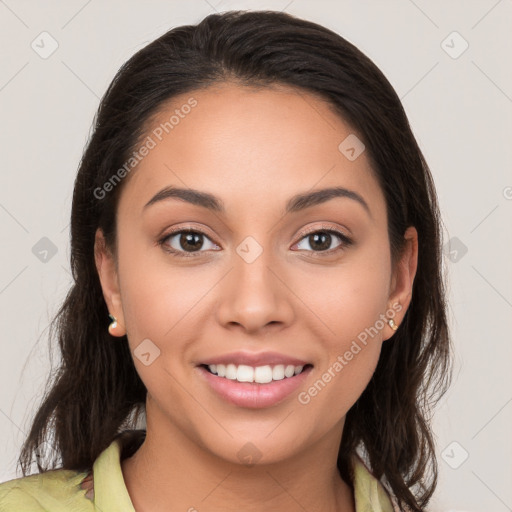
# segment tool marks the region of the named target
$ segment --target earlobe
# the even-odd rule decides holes
[[[383,337],[384,341],[394,334],[405,315],[412,298],[412,292],[414,280],[416,275],[418,259],[418,235],[415,227],[409,226],[404,235],[405,241],[405,245],[398,262],[394,271],[389,299],[389,310],[396,311],[391,321],[388,321],[387,331]]]
[[[105,302],[109,311],[112,322],[109,327],[109,333],[113,336],[124,336],[126,332],[119,285],[115,257],[107,246],[102,230],[99,227],[96,232],[95,239],[94,253],[96,266],[102,289]]]

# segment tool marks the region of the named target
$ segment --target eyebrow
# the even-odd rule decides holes
[[[295,213],[311,207],[317,205],[321,204],[335,198],[346,198],[351,199],[359,203],[371,218],[371,211],[366,201],[357,192],[341,187],[331,187],[310,192],[298,194],[290,198],[286,204],[285,210],[285,214]],[[212,211],[220,213],[225,213],[226,209],[223,201],[219,198],[209,193],[189,188],[180,188],[173,186],[169,186],[164,188],[157,193],[144,205],[143,210],[158,202],[173,198],[187,202],[194,205],[200,206]]]

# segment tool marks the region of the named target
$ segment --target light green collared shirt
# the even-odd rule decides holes
[[[93,465],[93,477],[94,487],[91,493],[81,487],[82,480],[87,476],[87,472],[80,472],[73,470],[58,469],[11,480],[0,484],[0,512],[136,512],[124,482],[121,465],[122,438],[117,438],[99,455]],[[356,512],[393,512],[393,506],[389,496],[380,482],[368,470],[360,458],[354,457],[354,491]]]

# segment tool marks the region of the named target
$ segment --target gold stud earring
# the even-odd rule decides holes
[[[398,325],[395,323],[393,319],[389,319],[388,322],[389,326],[395,331],[398,329]]]

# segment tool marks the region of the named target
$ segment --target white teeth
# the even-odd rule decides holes
[[[284,371],[285,377],[289,377],[288,378],[293,376],[295,371],[295,367],[292,365],[287,365]]]
[[[254,368],[244,365],[239,365],[237,371],[237,375],[236,380],[240,381],[241,382],[253,382],[254,380]]]
[[[273,380],[280,380],[292,377],[301,373],[305,366],[281,365],[272,366],[268,365],[256,367],[252,367],[247,365],[238,365],[230,364],[226,365],[218,364],[216,365],[208,365],[209,370],[220,377],[223,377],[241,382],[254,382],[263,384],[271,382]]]
[[[226,373],[225,377],[232,380],[235,380],[237,376],[237,367],[233,364],[228,364],[226,368]]]
[[[272,379],[275,380],[280,380],[284,379],[285,375],[284,369],[284,365],[278,365],[274,367],[272,373]]]
[[[267,366],[256,367],[254,371],[254,381],[258,383],[267,383],[272,381],[272,376],[273,374],[272,369],[269,365],[265,365]]]

